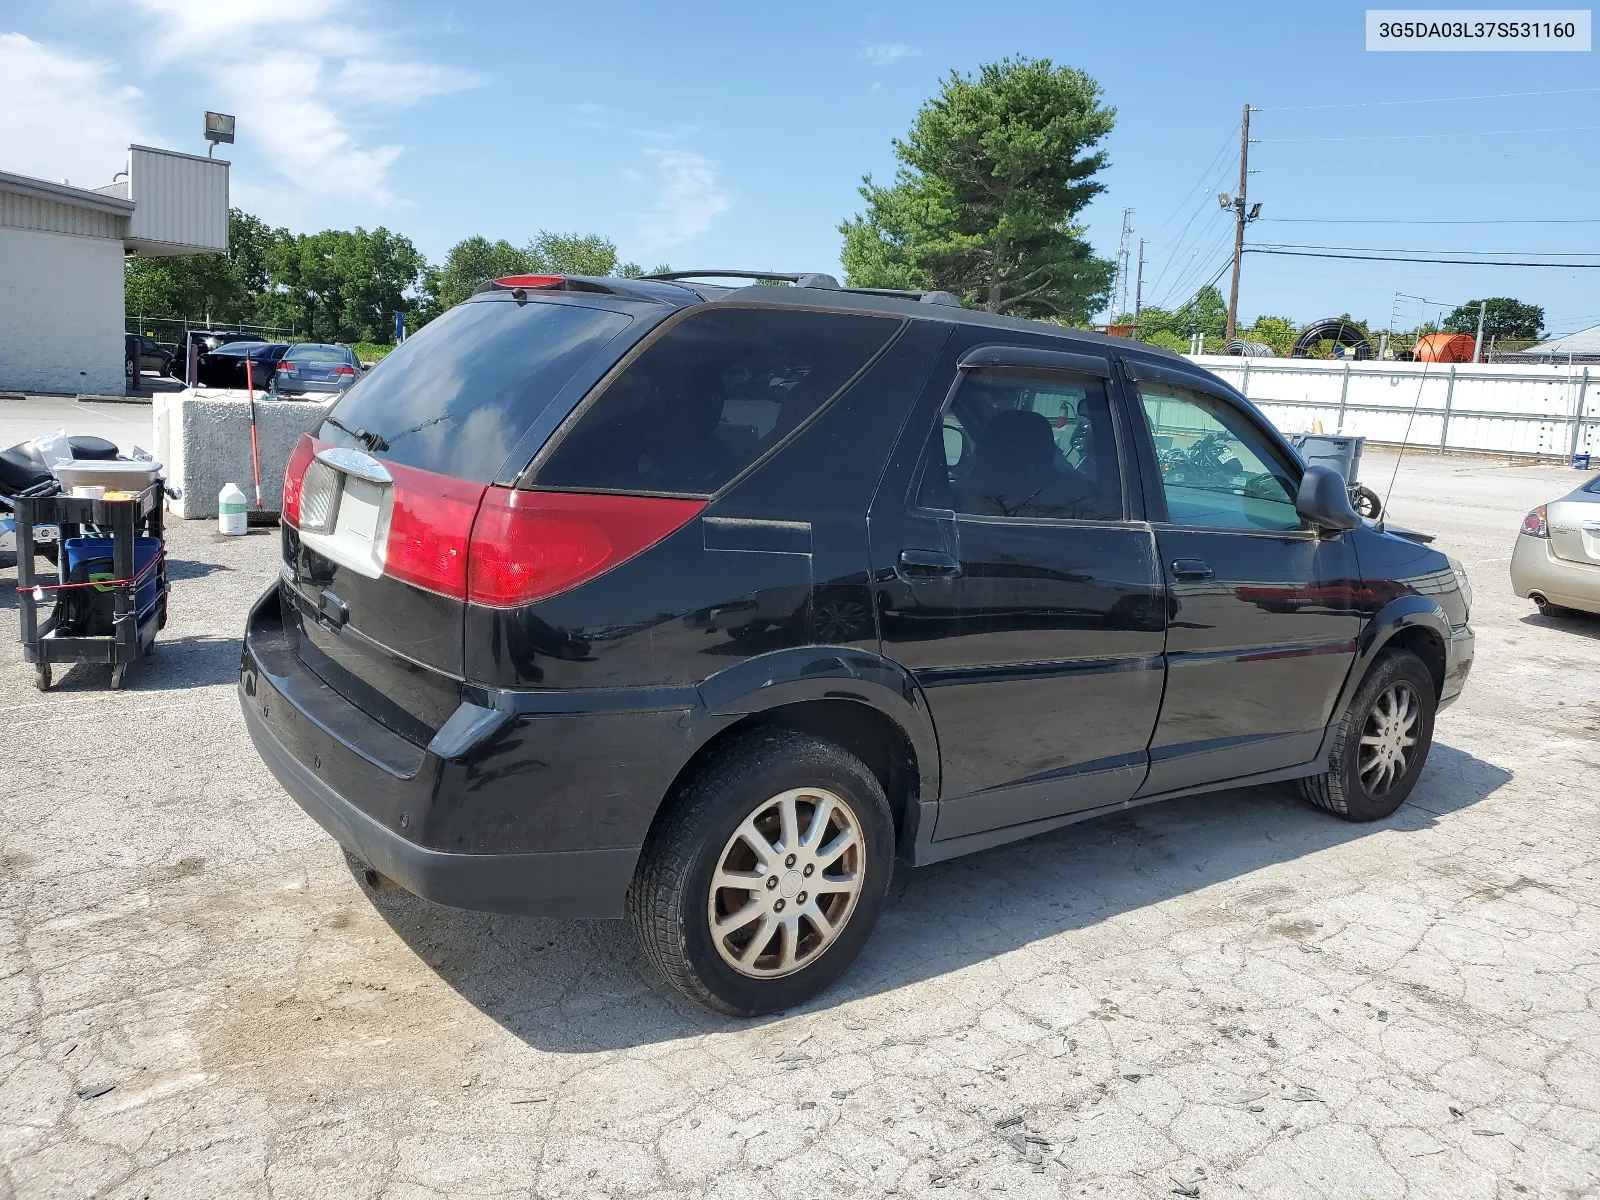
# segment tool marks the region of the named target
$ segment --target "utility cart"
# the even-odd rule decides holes
[[[163,540],[163,482],[157,477],[140,490],[114,494],[130,498],[91,499],[64,494],[16,499],[17,585],[22,646],[25,660],[34,664],[38,689],[50,689],[53,664],[102,663],[111,667],[111,688],[121,689],[128,666],[153,650],[156,634],[165,625],[168,589]],[[56,526],[58,531],[56,584],[39,583],[35,570],[35,527]]]

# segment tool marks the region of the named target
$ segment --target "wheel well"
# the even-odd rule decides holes
[[[1390,647],[1400,647],[1416,655],[1426,666],[1434,682],[1436,699],[1442,693],[1446,670],[1446,652],[1444,644],[1437,634],[1425,628],[1414,626],[1400,630],[1386,645]]]
[[[833,742],[858,757],[879,780],[892,810],[897,837],[902,830],[906,811],[916,793],[919,768],[914,748],[896,721],[867,704],[852,700],[831,699],[796,702],[744,717],[720,731],[701,746],[677,774],[665,795],[668,802],[706,759],[731,740],[758,728],[782,728],[798,730]],[[664,801],[656,823],[670,805]]]

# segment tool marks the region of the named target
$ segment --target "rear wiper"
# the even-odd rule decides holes
[[[353,429],[345,425],[336,418],[331,416],[326,416],[325,421],[353,437],[368,451],[384,452],[389,449],[388,443],[382,436],[359,428]]]

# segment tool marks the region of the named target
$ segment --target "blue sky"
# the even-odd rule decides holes
[[[1250,198],[1264,203],[1252,242],[1428,251],[1477,250],[1600,258],[1600,76],[1592,53],[1366,53],[1363,6],[1229,10],[1192,4],[636,4],[382,4],[359,0],[131,0],[0,4],[0,168],[95,186],[109,180],[129,139],[201,152],[200,115],[208,107],[238,113],[239,143],[229,148],[235,204],[297,230],[381,224],[408,235],[434,260],[470,233],[525,242],[541,228],[602,233],[647,266],[838,270],[838,221],[859,209],[859,176],[893,174],[892,145],[944,74],[1012,54],[1050,58],[1089,71],[1119,114],[1103,194],[1085,215],[1097,250],[1114,254],[1124,205],[1147,246],[1146,301],[1176,305],[1223,265],[1231,237],[1213,191],[1236,189],[1239,108],[1255,104]],[[1246,257],[1240,309],[1307,319],[1346,312],[1385,324],[1397,291],[1442,302],[1504,293],[1544,305],[1553,331],[1600,323],[1600,271],[1445,266],[1255,256]],[[1376,221],[1592,221],[1588,224],[1372,224]],[[1396,324],[1415,324],[1425,306],[1402,300]]]

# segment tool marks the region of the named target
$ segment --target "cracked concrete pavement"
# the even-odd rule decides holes
[[[1465,561],[1476,587],[1477,667],[1463,702],[1440,717],[1432,760],[1411,801],[1387,822],[1348,826],[1271,786],[1157,805],[898,877],[880,929],[843,983],[802,1011],[763,1021],[729,1022],[674,1001],[645,974],[621,923],[562,923],[455,912],[400,894],[364,894],[334,844],[280,790],[252,752],[233,698],[236,644],[248,604],[275,572],[275,533],[222,541],[203,523],[174,530],[172,619],[155,657],[116,695],[96,669],[77,667],[53,695],[38,695],[17,646],[13,572],[0,573],[0,1096],[0,1197],[876,1196],[1003,1192],[1009,1196],[1556,1197],[1600,1196],[1600,899],[1594,771],[1600,749],[1600,620],[1544,620],[1511,595],[1505,569],[1522,513],[1573,486],[1574,472],[1417,455],[1403,463],[1392,511]],[[1386,483],[1392,459],[1371,454],[1364,476]]]

